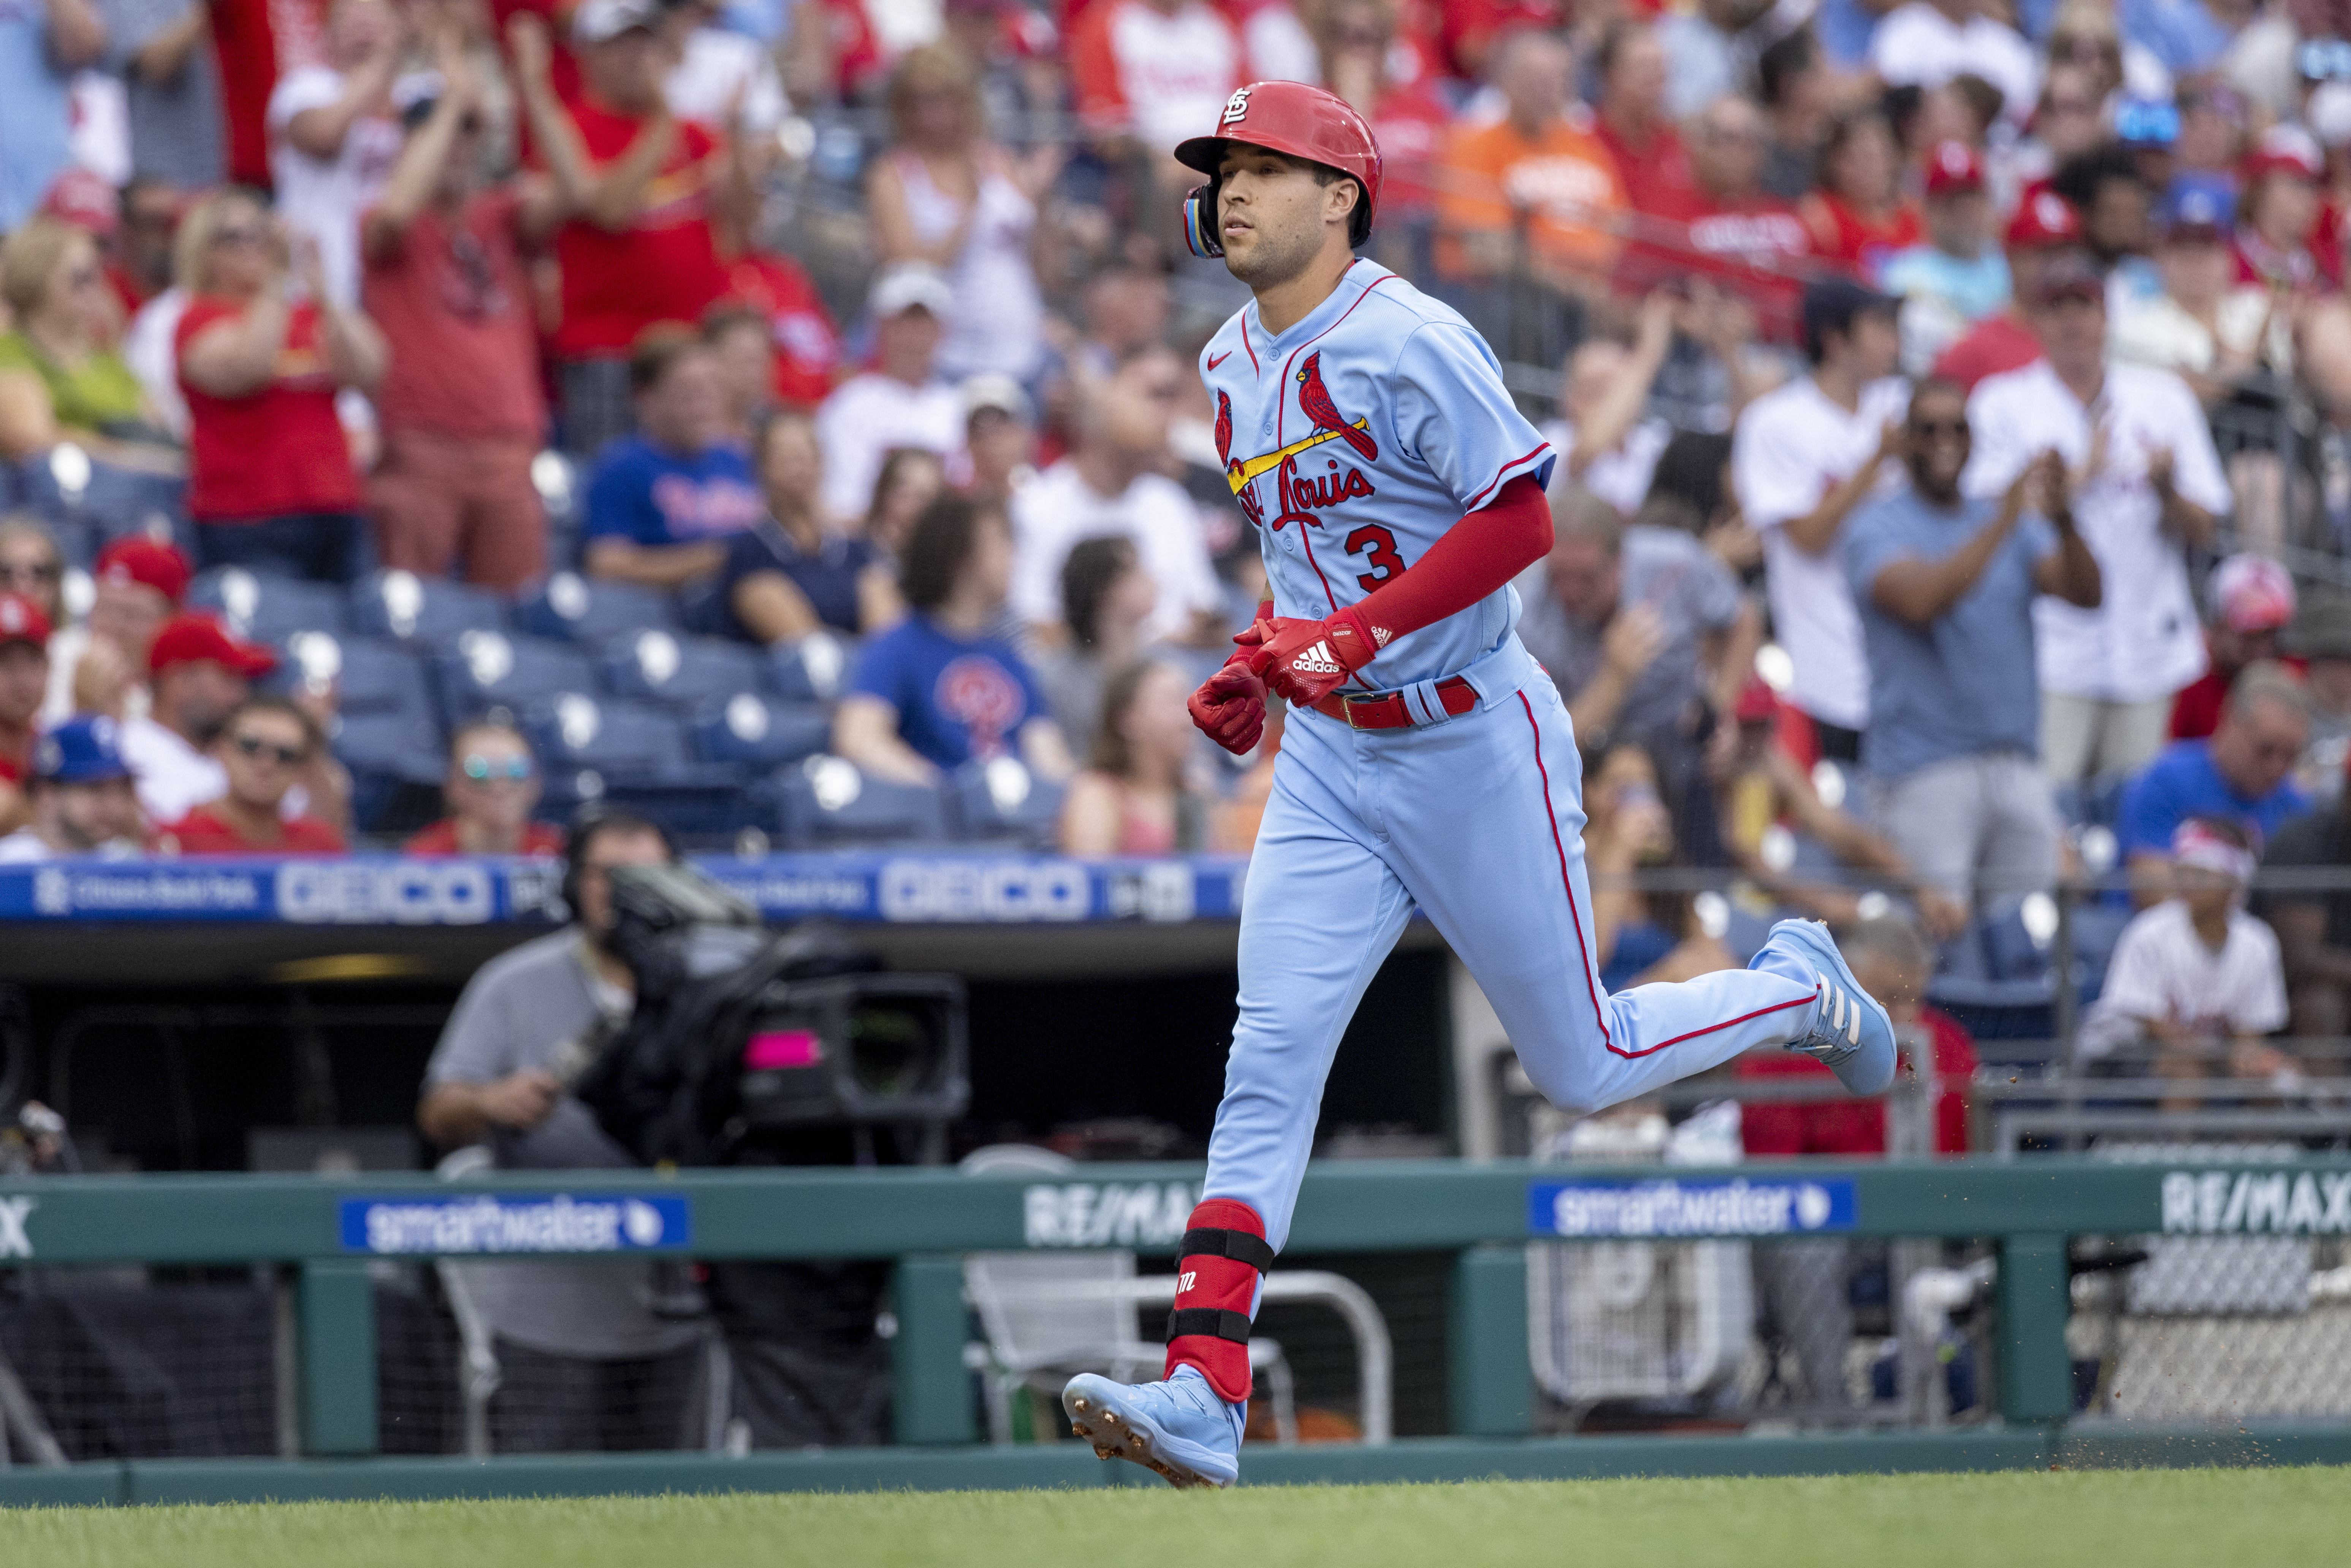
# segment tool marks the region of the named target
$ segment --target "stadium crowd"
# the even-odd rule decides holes
[[[2231,914],[2258,862],[2351,863],[2336,816],[2351,727],[2351,597],[2329,585],[2350,411],[2351,15],[2328,0],[44,0],[0,19],[0,860],[81,853],[546,852],[569,807],[610,793],[695,838],[1021,837],[1083,855],[1248,850],[1280,737],[1234,764],[1190,733],[1182,702],[1264,587],[1191,361],[1243,293],[1176,241],[1185,173],[1167,155],[1251,78],[1318,80],[1364,112],[1386,155],[1371,254],[1468,314],[1551,420],[1555,549],[1521,580],[1522,635],[1567,695],[1585,751],[1594,870],[1729,868],[1746,904],[1851,921],[1892,899],[1946,940],[2115,852],[2152,925],[2120,937],[2116,973],[2244,972],[2223,1021],[2193,998],[2107,999],[2087,1039],[2341,1032],[2351,1003],[2351,919],[2339,894]],[[1727,961],[1719,917],[1609,883],[1597,919],[1611,984]],[[2203,875],[2231,883],[2215,915],[2165,896]]]

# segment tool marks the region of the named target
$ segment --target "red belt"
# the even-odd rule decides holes
[[[1332,695],[1313,705],[1315,710],[1356,730],[1378,731],[1411,727],[1419,723],[1402,691],[1376,695]],[[1456,675],[1438,683],[1435,690],[1447,716],[1458,716],[1472,709],[1479,699],[1476,689],[1465,677]]]

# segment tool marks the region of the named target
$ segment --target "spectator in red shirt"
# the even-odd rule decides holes
[[[1427,223],[1436,203],[1434,176],[1451,120],[1450,109],[1433,89],[1426,72],[1399,76],[1398,60],[1418,64],[1409,43],[1399,43],[1396,9],[1385,0],[1335,0],[1311,18],[1323,84],[1358,110],[1371,125],[1384,162],[1380,218],[1373,247],[1378,256],[1403,269],[1411,259],[1406,242],[1415,227]]]
[[[92,570],[93,594],[85,622],[52,641],[53,664],[67,666],[62,680],[52,674],[51,718],[54,723],[75,712],[125,717],[133,688],[143,686],[154,638],[180,605],[193,572],[184,556],[172,545],[134,535],[115,540],[100,553]]]
[[[1178,141],[1212,123],[1230,93],[1247,81],[1241,40],[1226,14],[1201,0],[1094,0],[1071,26],[1069,55],[1076,110],[1089,131],[1122,151],[1141,150],[1165,186],[1177,192],[1198,178],[1173,162],[1169,152]]]
[[[1591,60],[1601,87],[1592,131],[1614,158],[1630,201],[1636,212],[1656,212],[1667,204],[1686,202],[1693,182],[1688,158],[1665,106],[1667,64],[1664,49],[1646,18],[1625,18],[1612,25],[1603,35]]]
[[[2239,674],[2250,665],[2276,659],[2282,632],[2294,619],[2298,601],[2292,578],[2282,565],[2265,557],[2240,553],[2222,561],[2213,574],[2211,588],[2214,612],[2205,630],[2210,664],[2206,674],[2179,692],[2172,713],[2170,733],[2175,741],[2207,737],[2218,728],[2226,699]]]
[[[411,856],[479,855],[560,856],[565,837],[557,828],[530,819],[542,793],[540,777],[528,743],[510,726],[487,721],[463,726],[452,738],[443,799],[451,815],[422,830],[403,844],[402,852]]]
[[[280,813],[284,800],[324,748],[323,736],[312,719],[287,698],[249,695],[232,711],[211,750],[227,776],[225,794],[195,808],[161,834],[162,847],[185,855],[281,854],[341,854],[347,846],[336,829],[307,814],[287,819]]]
[[[754,252],[735,262],[727,277],[727,300],[758,310],[768,322],[772,347],[773,402],[796,410],[810,412],[828,395],[843,366],[840,333],[810,277],[798,262],[785,255]]]
[[[572,214],[556,235],[562,284],[562,316],[554,336],[566,449],[589,455],[632,428],[628,362],[630,348],[648,327],[669,322],[694,324],[726,287],[726,269],[720,258],[720,231],[739,241],[756,218],[757,194],[729,141],[669,112],[663,91],[666,58],[654,37],[660,9],[652,0],[584,0],[574,14],[571,33],[582,72],[583,95],[569,110],[570,133],[538,137]],[[548,85],[549,47],[538,18],[517,16],[510,30],[520,88],[535,124],[554,97]]]
[[[1950,380],[1970,390],[1985,378],[2032,364],[2043,356],[2040,341],[2028,326],[2016,301],[2032,298],[2044,266],[2059,256],[2077,253],[2083,242],[2082,227],[2073,206],[2053,191],[2045,189],[2028,194],[2011,221],[2004,238],[2011,281],[2011,303],[2005,308],[1980,321],[1934,364],[1934,377]]]
[[[1917,244],[1924,236],[1918,210],[1904,194],[1901,152],[1889,122],[1880,110],[1872,107],[1844,111],[1832,120],[1820,150],[1818,185],[1798,205],[1817,255],[1842,264],[1864,277],[1872,277],[1886,256]]]
[[[2237,233],[2238,282],[2261,284],[2279,292],[2305,294],[2335,287],[2340,277],[2339,256],[2319,230],[2325,155],[2309,133],[2295,126],[2282,124],[2262,134],[2242,163]]]
[[[1643,291],[1693,272],[1712,274],[1746,297],[1754,307],[1764,335],[1784,342],[1794,337],[1797,304],[1813,254],[1811,236],[1791,205],[1761,190],[1759,181],[1767,150],[1767,129],[1759,107],[1747,98],[1728,94],[1712,102],[1691,121],[1687,151],[1695,184],[1689,190],[1654,204],[1654,214],[1683,226],[1681,235],[1646,240],[1626,249],[1624,282]]]
[[[358,570],[360,488],[335,405],[339,389],[372,390],[382,379],[387,355],[382,337],[364,317],[329,299],[314,245],[294,243],[250,193],[232,189],[207,198],[187,215],[177,247],[177,271],[191,298],[174,335],[179,380],[191,415],[189,508],[194,518],[203,565],[271,565],[314,580],[348,581]]]
[[[549,228],[556,196],[547,181],[486,188],[482,175],[486,120],[481,96],[454,28],[435,37],[436,73],[401,83],[399,101],[407,139],[379,202],[360,223],[365,307],[391,346],[391,364],[376,399],[383,454],[369,482],[382,565],[438,578],[458,570],[470,581],[510,593],[546,569],[546,522],[529,469],[546,432],[530,289],[520,252],[526,239]]]
[[[36,601],[16,592],[0,592],[0,836],[15,832],[30,820],[30,807],[25,786],[31,772],[39,716],[47,688],[50,622]]]

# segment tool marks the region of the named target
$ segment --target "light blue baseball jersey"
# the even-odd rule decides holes
[[[1489,505],[1506,481],[1521,473],[1547,482],[1555,454],[1513,404],[1491,350],[1459,314],[1376,264],[1358,259],[1323,304],[1278,337],[1266,331],[1254,301],[1229,319],[1201,353],[1200,372],[1215,403],[1217,448],[1238,501],[1258,528],[1277,616],[1318,619],[1357,601],[1412,563],[1467,514]],[[1395,640],[1352,683],[1356,689],[1385,689],[1457,674],[1513,633],[1520,607],[1507,584],[1467,610]]]

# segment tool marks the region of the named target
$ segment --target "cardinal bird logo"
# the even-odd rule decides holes
[[[1220,464],[1229,465],[1234,427],[1231,402],[1228,393],[1220,390],[1217,394],[1217,412],[1214,425],[1214,434]]]
[[[1319,431],[1333,433],[1347,441],[1366,462],[1376,462],[1379,452],[1375,442],[1360,423],[1351,423],[1343,417],[1320,376],[1320,350],[1307,358],[1297,374],[1300,407]]]

